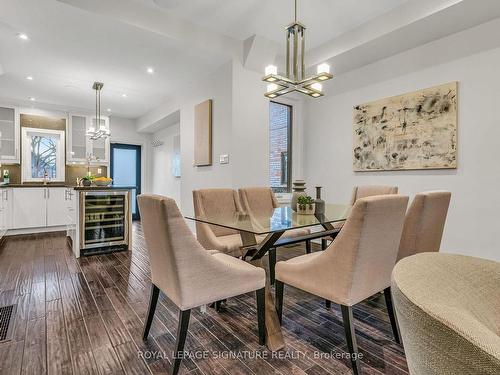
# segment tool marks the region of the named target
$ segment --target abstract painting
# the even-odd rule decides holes
[[[354,144],[353,167],[355,171],[407,170],[457,168],[457,81],[446,84],[355,106],[353,119],[354,135]]]

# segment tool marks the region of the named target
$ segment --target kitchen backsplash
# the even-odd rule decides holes
[[[62,119],[46,117],[31,115],[21,114],[20,119],[21,127],[28,127],[58,130],[66,130],[66,119]],[[66,165],[65,170],[65,176],[66,184],[71,185],[76,185],[76,178],[85,176],[87,173],[87,165]],[[21,184],[21,165],[5,165],[5,164],[0,167],[2,174],[0,174],[0,181],[2,181],[3,171],[5,170],[9,170],[11,184]],[[100,176],[107,176],[107,167],[103,166],[91,167],[90,170],[93,175]],[[101,174],[98,173],[98,168],[101,169]]]
[[[83,165],[67,165],[65,169],[65,180],[66,184],[71,185],[76,185],[76,178],[85,176],[87,173],[87,167]],[[20,165],[2,165],[1,169],[2,173],[0,176],[0,182],[2,181],[3,171],[5,170],[9,170],[10,176],[10,184],[21,184],[21,169]],[[98,176],[107,176],[107,167],[101,166],[99,167],[91,167],[90,170],[93,175]],[[97,169],[101,169],[101,173],[99,174]]]

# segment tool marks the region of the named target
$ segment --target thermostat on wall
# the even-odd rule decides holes
[[[229,155],[227,154],[223,154],[225,155],[220,155],[220,156],[219,160],[220,164],[228,164],[229,162]]]

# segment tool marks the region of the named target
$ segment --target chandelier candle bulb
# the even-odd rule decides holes
[[[265,75],[277,75],[277,66],[273,65],[269,65],[265,67]]]
[[[321,92],[322,90],[322,84],[320,83],[315,83],[311,85],[311,88],[317,91]]]
[[[267,91],[268,93],[276,90],[279,87],[276,84],[272,83],[270,84],[268,84],[267,87]]]
[[[330,72],[330,66],[328,64],[324,63],[317,66],[317,74],[327,73],[328,75]]]

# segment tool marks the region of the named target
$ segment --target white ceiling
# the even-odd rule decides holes
[[[279,43],[284,47],[284,28],[294,20],[294,0],[134,0],[199,25],[213,31],[238,39],[243,40],[255,34],[260,35]],[[298,0],[298,20],[307,27],[307,47],[312,48],[358,26],[372,18],[384,13],[409,0]]]
[[[6,98],[31,105],[59,104],[68,109],[93,109],[95,104],[95,96],[91,88],[94,81],[105,82],[102,94],[102,108],[111,108],[113,114],[134,118],[159,105],[181,85],[194,80],[223,63],[225,57],[189,48],[183,43],[112,19],[99,16],[53,0],[0,0],[0,65],[5,73],[0,76],[0,101]],[[30,41],[22,41],[16,36],[21,31],[30,37]],[[146,74],[147,66],[155,67],[155,75]],[[25,80],[28,75],[34,77],[32,81]],[[31,103],[27,97],[33,97],[37,100]]]

